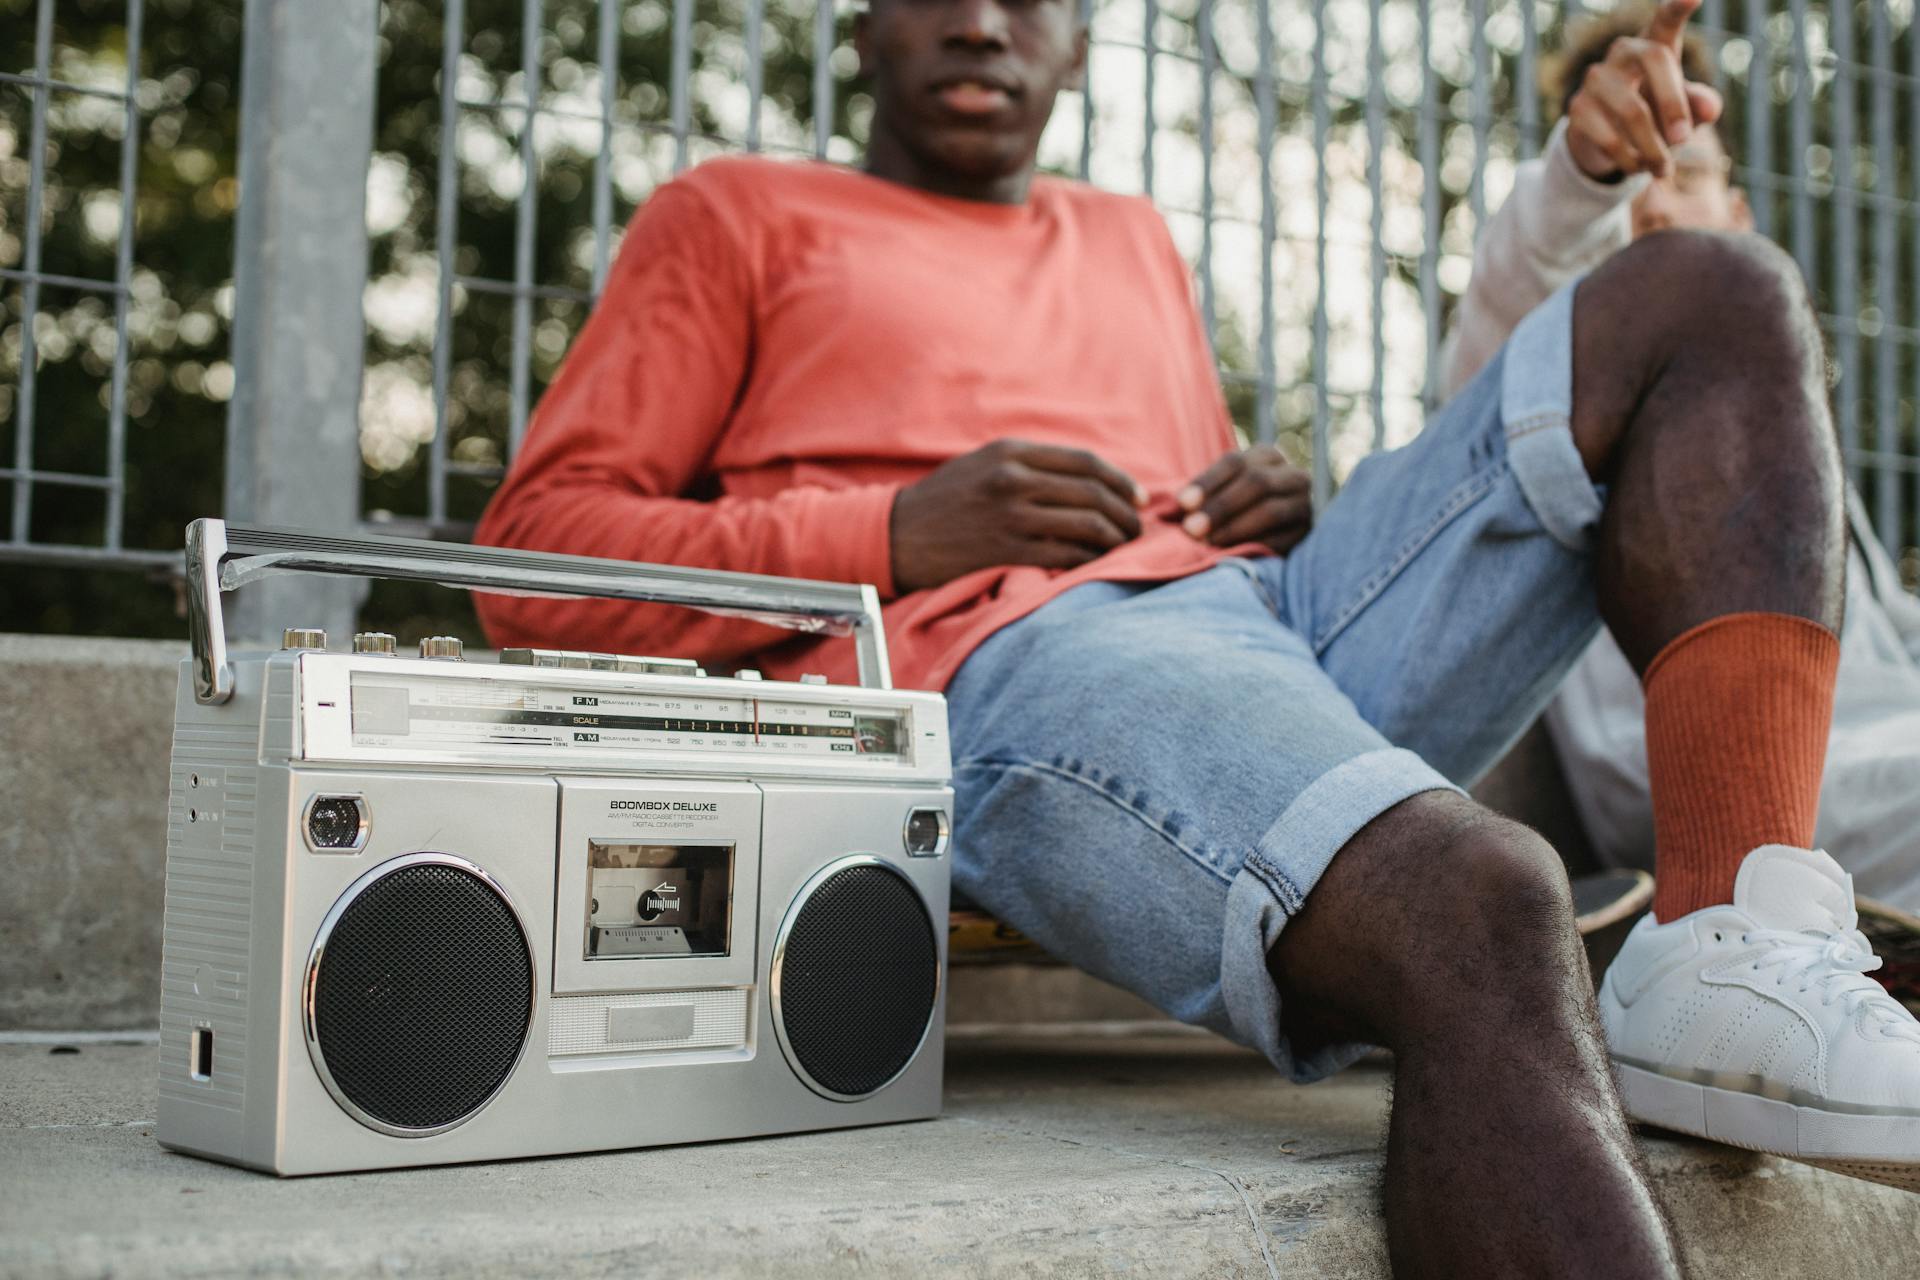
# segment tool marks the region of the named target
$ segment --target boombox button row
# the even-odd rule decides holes
[[[613,671],[628,674],[652,674],[702,677],[708,674],[692,660],[593,652],[511,647],[500,650],[499,662],[504,665],[559,669]]]

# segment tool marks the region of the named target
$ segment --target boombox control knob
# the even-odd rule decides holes
[[[357,654],[392,655],[396,652],[396,638],[393,634],[378,632],[355,633],[353,640],[353,651]]]
[[[290,627],[283,630],[282,648],[287,650],[310,649],[325,649],[327,644],[327,635],[323,629],[311,628],[294,628]]]
[[[433,659],[459,661],[463,659],[463,643],[459,638],[451,636],[432,636],[422,638],[419,643],[419,657],[426,659]]]

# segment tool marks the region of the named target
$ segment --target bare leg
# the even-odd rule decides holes
[[[1814,836],[1843,604],[1845,541],[1840,466],[1825,404],[1824,359],[1803,286],[1789,258],[1759,237],[1670,232],[1647,238],[1608,262],[1580,287],[1574,311],[1574,437],[1590,472],[1610,484],[1595,569],[1600,613],[1647,685],[1646,740],[1657,855],[1655,917],[1665,922],[1732,899],[1737,874],[1750,851],[1766,843],[1805,846]],[[1673,642],[1702,624],[1729,615],[1732,623]]]
[[[1597,569],[1601,614],[1635,668],[1642,671],[1668,641],[1712,617],[1748,610],[1793,614],[1839,630],[1843,602],[1845,542],[1840,464],[1827,411],[1823,349],[1803,285],[1791,259],[1761,237],[1670,231],[1646,237],[1601,266],[1578,290],[1574,322],[1574,436],[1590,474],[1610,484]]]
[[[1401,1274],[1657,1275],[1679,1271],[1673,1242],[1639,1168],[1613,1083],[1559,860],[1537,836],[1458,797],[1435,792],[1403,803],[1368,826],[1337,856],[1270,957],[1295,1039],[1362,1038],[1391,1047],[1398,1066],[1386,1188],[1390,1248]],[[1725,613],[1789,613],[1837,629],[1842,606],[1844,554],[1840,470],[1825,408],[1822,348],[1793,264],[1759,238],[1670,232],[1648,238],[1610,260],[1582,285],[1574,306],[1574,438],[1590,474],[1609,485],[1597,570],[1601,614],[1640,670],[1675,636]]]
[[[1560,859],[1536,834],[1452,793],[1433,792],[1405,801],[1374,821],[1342,849],[1273,950],[1272,965],[1283,992],[1290,1036],[1305,1044],[1341,1037],[1385,1044],[1396,1054],[1396,1087],[1389,1136],[1385,1199],[1390,1250],[1397,1275],[1662,1276],[1680,1273],[1669,1231],[1642,1174],[1613,1083]]]

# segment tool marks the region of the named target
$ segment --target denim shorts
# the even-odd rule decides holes
[[[1259,1049],[1294,1080],[1315,1080],[1353,1061],[1364,1045],[1289,1045],[1266,956],[1338,850],[1373,818],[1413,794],[1462,786],[1491,766],[1536,716],[1598,626],[1590,551],[1604,502],[1577,455],[1570,429],[1572,284],[1527,316],[1500,355],[1407,446],[1363,460],[1307,538],[1284,558],[1233,559],[1188,578],[1157,584],[1096,582],[1078,587],[994,635],[970,656],[948,687],[956,772],[955,887],[1062,959],[1139,994],[1170,1014]]]

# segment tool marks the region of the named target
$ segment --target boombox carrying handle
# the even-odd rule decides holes
[[[430,582],[498,594],[563,598],[603,598],[684,606],[809,633],[854,636],[861,684],[872,689],[892,687],[878,595],[872,586],[365,535],[349,537],[204,519],[192,521],[186,530],[185,569],[196,698],[203,703],[223,703],[233,694],[233,674],[227,655],[221,594],[272,573],[314,573]]]

